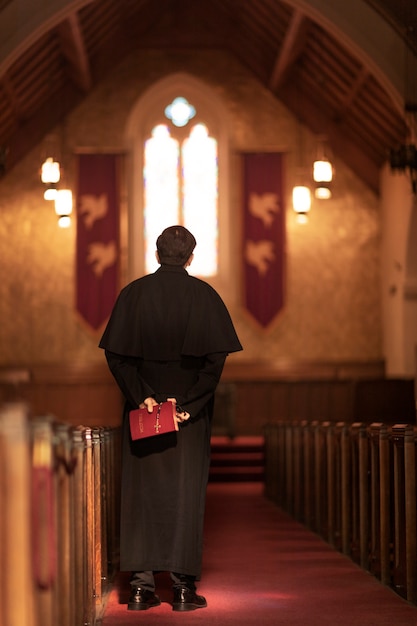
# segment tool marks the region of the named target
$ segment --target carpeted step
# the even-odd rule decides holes
[[[240,437],[232,438],[218,436],[211,439],[211,455],[210,482],[258,482],[264,480],[264,441],[262,437]]]
[[[264,463],[264,455],[263,451],[255,452],[236,452],[234,451],[230,452],[219,451],[217,452],[212,452],[212,458],[211,463],[212,467],[221,467],[219,466],[228,467],[239,466],[243,464],[247,467],[259,466],[263,467]]]
[[[212,452],[220,451],[235,452],[256,452],[264,449],[264,437],[248,436],[249,437],[243,436],[235,437],[231,438],[226,436],[213,436],[211,439],[211,446]]]
[[[210,482],[264,482],[264,471],[263,467],[253,467],[251,468],[243,466],[225,467],[214,467],[212,466],[210,470],[210,474],[209,478]]]

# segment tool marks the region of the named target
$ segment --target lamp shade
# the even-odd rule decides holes
[[[319,199],[330,199],[332,194],[331,192],[330,185],[333,179],[333,167],[330,161],[326,157],[321,157],[314,162],[313,167],[313,178],[316,184],[315,191],[315,197]]]
[[[67,189],[61,189],[57,191],[57,195],[55,199],[55,211],[59,218],[58,221],[59,226],[64,227],[69,227],[71,220],[70,216],[72,212],[72,194],[71,190]]]
[[[71,220],[70,216],[60,216],[58,219],[58,226],[61,228],[69,228],[71,224]]]
[[[332,194],[329,185],[324,183],[320,183],[316,186],[315,191],[315,197],[318,199],[327,199],[331,198]]]
[[[314,181],[319,183],[326,182],[331,182],[333,178],[333,169],[332,165],[330,161],[326,159],[321,159],[315,161],[313,165],[313,177]]]
[[[310,210],[311,206],[311,194],[310,189],[306,186],[302,185],[298,185],[293,187],[292,196],[293,208],[297,216],[297,221],[300,223],[305,223],[308,221],[307,214]]]
[[[60,165],[58,162],[54,161],[52,157],[48,157],[44,162],[41,167],[41,181],[46,184],[56,184],[60,179]]]
[[[46,185],[44,193],[44,199],[47,200],[55,200],[57,195],[57,188],[56,183],[50,183]]]

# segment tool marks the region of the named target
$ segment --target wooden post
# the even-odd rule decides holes
[[[337,500],[341,494],[336,494],[337,475],[336,466],[335,443],[335,433],[334,426],[329,422],[324,422],[322,426],[324,433],[323,441],[325,442],[325,452],[322,456],[326,459],[327,479],[326,483],[327,487],[326,512],[327,526],[323,535],[326,540],[335,547],[336,539],[335,533],[336,531],[335,525]]]
[[[59,550],[59,556],[57,566],[57,583],[55,587],[55,601],[57,609],[57,623],[61,626],[71,626],[75,623],[74,594],[75,582],[73,556],[73,547],[72,543],[74,516],[71,484],[73,479],[74,463],[72,448],[72,441],[71,428],[63,424],[55,424],[56,447],[55,454],[56,459],[57,487],[57,534]]]
[[[302,449],[301,428],[299,423],[294,423],[293,430],[293,504],[293,513],[296,520],[301,521],[302,517],[303,486],[303,482],[301,478],[302,472]]]
[[[380,498],[381,491],[380,482],[380,430],[382,427],[382,423],[373,423],[370,427],[371,459],[371,472],[370,476],[371,482],[371,529],[370,538],[371,542],[370,551],[370,570],[377,578],[381,579],[381,528],[380,509],[381,511]]]
[[[393,455],[393,498],[394,502],[393,517],[394,524],[393,537],[393,584],[397,592],[404,597],[406,596],[406,544],[405,521],[405,471],[404,448],[404,440],[406,428],[406,424],[397,424],[392,427]]]
[[[303,421],[302,426],[303,463],[303,476],[304,490],[303,513],[302,520],[310,529],[313,524],[312,500],[313,494],[313,478],[312,455],[311,425],[307,421]]]
[[[360,492],[359,469],[359,423],[354,423],[350,425],[350,447],[351,469],[351,533],[350,556],[356,563],[360,563],[360,533],[359,528]]]
[[[339,496],[340,500],[341,522],[341,550],[346,555],[350,555],[351,539],[351,524],[352,496],[351,481],[352,477],[350,447],[350,434],[348,428],[345,423],[338,423],[338,427],[340,431],[341,474],[341,478],[340,483],[341,487]]]
[[[85,498],[84,505],[86,510],[85,529],[86,550],[84,556],[86,563],[86,576],[84,590],[85,624],[93,624],[95,620],[95,598],[94,583],[95,561],[95,544],[94,529],[95,525],[94,521],[95,515],[94,486],[93,455],[92,446],[93,446],[92,435],[92,429],[87,427],[83,429],[83,438],[85,450],[84,471]]]
[[[391,584],[390,560],[391,530],[391,515],[390,504],[391,492],[390,469],[390,434],[387,426],[381,423],[374,423],[370,426],[371,444],[371,560],[371,572],[387,585]]]
[[[390,499],[391,492],[390,479],[390,434],[386,425],[381,425],[380,430],[379,444],[380,498],[380,540],[381,562],[381,582],[387,585],[391,585],[390,559],[391,531],[391,522]]]
[[[87,579],[86,562],[88,557],[87,548],[86,531],[85,533],[87,515],[86,508],[87,499],[85,485],[85,448],[83,438],[83,427],[79,426],[73,430],[73,451],[75,462],[72,490],[73,509],[74,517],[73,552],[72,557],[74,565],[74,570],[73,574],[75,579],[74,600],[75,624],[88,624],[88,618],[85,611],[85,590],[87,583]]]
[[[368,430],[364,424],[358,424],[358,442],[359,464],[359,544],[360,564],[364,569],[369,570],[369,531],[370,527],[369,510],[369,474],[370,470],[369,463],[369,445]]]
[[[47,626],[53,626],[57,623],[56,605],[54,601],[54,590],[57,580],[57,553],[58,547],[56,530],[57,526],[57,488],[54,469],[53,428],[53,417],[44,416],[31,420],[32,442],[32,470],[31,474],[32,490],[32,542],[33,570],[35,586],[35,595],[37,623]]]
[[[34,626],[34,590],[32,572],[30,533],[30,465],[29,434],[27,422],[27,408],[25,404],[11,403],[3,406],[0,412],[0,454],[2,506],[1,541],[2,563],[1,588],[4,595],[0,607],[1,623],[7,626]],[[17,590],[24,590],[24,600],[16,601]]]
[[[406,547],[406,561],[407,601],[417,604],[417,515],[416,488],[416,450],[417,432],[416,427],[411,426],[407,426],[405,433],[404,449],[405,473],[405,525]]]
[[[277,491],[278,493],[277,504],[285,509],[286,503],[286,455],[287,453],[285,443],[285,433],[286,427],[284,423],[276,423],[277,433],[278,461],[278,470]]]
[[[111,525],[111,500],[113,495],[112,490],[112,467],[111,463],[112,441],[112,433],[107,427],[101,430],[101,479],[102,517],[101,530],[102,528],[101,547],[102,558],[101,564],[102,604],[105,595],[108,590],[110,575],[109,559],[110,549]]]
[[[313,463],[314,467],[314,529],[320,535],[323,531],[323,508],[322,504],[324,487],[325,487],[324,481],[323,468],[324,463],[323,454],[323,447],[321,444],[321,427],[318,421],[314,421],[312,424],[313,430],[314,444],[313,448],[314,452],[314,459]]]
[[[103,523],[105,507],[105,489],[103,489],[103,477],[104,465],[102,457],[104,457],[104,448],[103,429],[97,428],[92,428],[92,466],[93,512],[94,516],[93,523],[93,551],[94,560],[93,565],[94,569],[93,574],[93,594],[96,614],[101,607],[103,602],[103,556],[106,552],[106,537],[104,531],[105,527]]]
[[[285,426],[285,452],[286,450],[285,460],[285,510],[292,514],[294,513],[294,497],[293,490],[294,486],[293,465],[293,438],[292,423],[287,423]]]

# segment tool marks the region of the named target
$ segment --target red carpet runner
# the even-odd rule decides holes
[[[157,576],[158,591],[163,605],[146,611],[136,612],[127,611],[126,605],[129,592],[128,575],[120,575],[110,596],[102,625],[109,626],[171,624],[214,626],[417,626],[417,608],[409,604],[338,552],[333,551],[326,543],[289,517],[262,496],[262,483],[211,483],[208,490],[203,577],[197,590],[207,598],[208,607],[187,613],[174,613],[170,605],[172,595],[169,578],[164,573]]]

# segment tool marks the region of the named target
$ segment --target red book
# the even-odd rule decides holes
[[[177,422],[175,419],[176,411],[175,402],[167,401],[153,407],[152,413],[149,412],[147,408],[141,408],[130,411],[129,415],[130,423],[130,429],[132,440],[136,440],[179,430]]]

